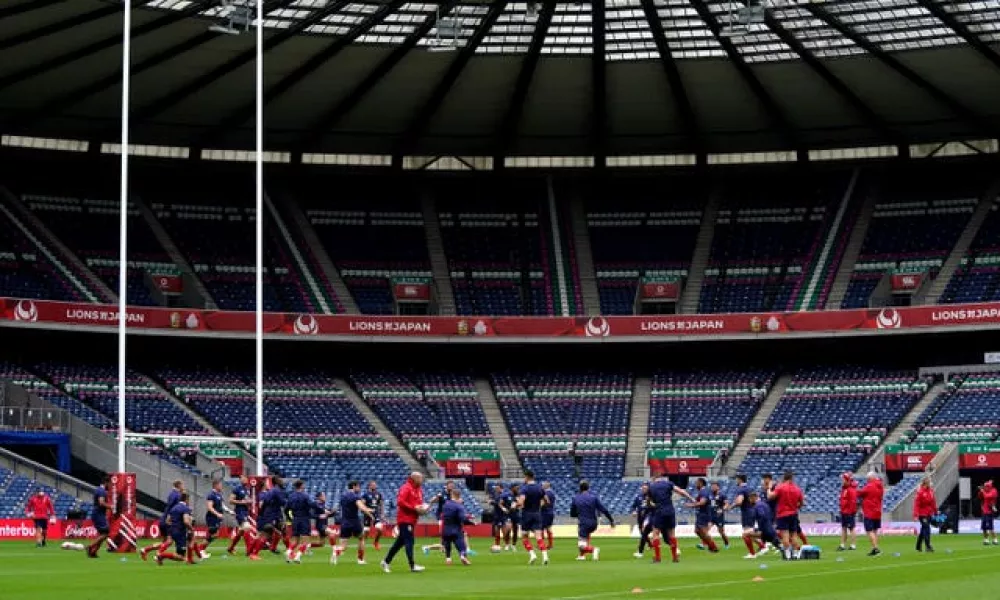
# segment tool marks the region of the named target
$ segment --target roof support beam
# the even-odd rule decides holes
[[[771,94],[763,85],[741,55],[729,38],[721,34],[722,28],[703,0],[691,0],[691,3],[713,34],[726,53],[731,63],[757,98],[766,113],[786,144],[791,148],[801,151],[805,150],[798,131],[792,124],[783,108],[779,105]]]
[[[90,56],[97,53],[120,45],[122,40],[121,33],[117,33],[91,43],[81,48],[77,48],[52,57],[36,65],[30,65],[0,78],[0,88],[23,81]],[[196,3],[182,11],[172,12],[150,22],[134,27],[131,33],[133,40],[192,16],[210,6],[209,2]],[[116,76],[119,81],[121,77],[119,72]]]
[[[297,152],[301,152],[317,144],[324,134],[330,130],[370,92],[417,44],[420,40],[426,36],[436,24],[436,19],[429,14],[424,22],[411,33],[402,44],[398,46],[372,70],[368,74],[354,89],[332,106],[310,127],[306,131],[295,146]],[[447,0],[439,8],[441,16],[448,15],[459,0]]]
[[[244,65],[256,59],[256,48],[251,47],[177,89],[141,107],[135,109],[132,118],[137,123],[154,117]],[[325,17],[338,11],[348,4],[349,0],[338,0],[321,9],[315,10],[309,17],[265,39],[263,45],[263,52],[266,53],[283,44],[314,25],[322,21]]]
[[[0,40],[0,50],[8,50],[19,45],[52,35],[108,17],[122,11],[121,6],[110,4],[88,12],[75,14],[65,19],[44,25],[12,36],[5,39]],[[132,6],[136,7],[142,4],[142,0],[132,0]]]
[[[912,69],[901,62],[894,56],[884,51],[878,46],[846,25],[819,5],[806,3],[800,6],[805,9],[847,38],[921,89],[937,102],[959,117],[975,129],[986,132],[995,137],[999,136],[998,129],[962,103],[936,86]]]
[[[1000,54],[975,34],[964,24],[931,0],[916,0],[919,4],[963,39],[975,50],[1000,71]]]
[[[381,5],[379,9],[355,25],[345,34],[337,37],[323,49],[298,66],[274,85],[264,91],[264,106],[272,102],[287,92],[304,79],[331,60],[358,38],[400,8],[407,0],[393,0],[389,3]],[[251,120],[255,110],[255,101],[250,101],[239,108],[204,135],[200,143],[195,145],[202,147],[209,145],[227,130],[241,125]]]
[[[527,54],[523,60],[517,79],[497,134],[497,143],[494,155],[494,169],[503,169],[504,159],[509,152],[517,134],[520,122],[524,112],[524,104],[540,58],[542,48],[556,8],[556,1],[548,0],[542,6]]]
[[[507,4],[507,0],[494,0],[487,14],[466,44],[459,52],[448,68],[444,75],[417,113],[398,142],[396,151],[392,154],[403,156],[409,153],[413,148],[448,94],[473,56],[476,49],[494,25]]]
[[[681,118],[684,131],[693,152],[700,158],[705,152],[705,147],[696,115],[677,65],[666,38],[662,23],[653,0],[641,0],[642,7],[651,30],[671,92],[676,109]]]
[[[601,0],[592,0],[591,5],[592,33],[592,112],[591,119],[592,141],[592,150],[595,167],[599,170],[606,166],[608,150],[609,129],[608,118],[606,50],[605,23],[606,19],[605,2]]]
[[[865,122],[881,136],[891,143],[902,146],[907,145],[907,140],[902,134],[895,130],[881,117],[873,110],[848,86],[833,73],[793,35],[784,28],[768,10],[765,14],[765,23],[778,38],[798,55],[808,67],[818,75],[839,95],[844,99],[861,118]]]

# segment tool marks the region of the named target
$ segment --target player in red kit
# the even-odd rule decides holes
[[[838,552],[848,550],[856,550],[856,521],[858,494],[857,489],[857,484],[851,473],[845,472],[842,476],[842,487],[840,496],[841,542],[837,549]],[[848,545],[848,538],[851,543]]]
[[[927,552],[934,552],[931,543],[931,520],[937,512],[937,504],[934,492],[931,486],[931,482],[929,476],[922,479],[915,498],[913,513],[914,518],[918,520],[920,528],[916,545],[916,551],[922,552],[925,545]]]
[[[47,538],[47,527],[49,522],[54,516],[54,510],[50,497],[40,488],[27,500],[26,513],[28,518],[33,520],[35,527],[36,547],[42,547],[46,546]]]
[[[397,494],[397,524],[398,534],[393,544],[380,565],[385,573],[391,573],[390,564],[400,550],[404,550],[412,573],[425,571],[423,566],[415,564],[413,555],[414,537],[414,528],[420,516],[427,514],[429,506],[424,503],[422,486],[424,477],[420,472],[412,472]]]
[[[994,518],[997,511],[997,506],[998,492],[991,481],[987,480],[979,489],[978,496],[982,504],[982,512],[981,527],[983,534],[983,545],[998,545],[997,536],[994,527]]]
[[[788,561],[797,556],[798,551],[803,544],[798,534],[800,528],[799,519],[799,511],[804,503],[804,494],[794,481],[794,472],[786,471],[783,477],[783,482],[775,487],[773,491],[768,493],[768,498],[776,501],[776,528],[781,538],[782,544],[783,558]],[[793,556],[793,547],[796,552]]]
[[[884,488],[881,479],[877,473],[872,471],[867,474],[867,478],[865,486],[859,490],[858,494],[862,502],[862,510],[864,521],[864,527],[872,546],[869,556],[878,556],[882,553],[879,547],[879,536],[881,528],[882,511]]]

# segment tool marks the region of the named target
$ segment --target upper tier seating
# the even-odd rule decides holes
[[[633,314],[637,284],[641,276],[679,278],[687,275],[702,217],[702,205],[697,198],[704,193],[694,189],[678,197],[675,190],[669,198],[649,197],[649,188],[625,190],[613,199],[594,199],[587,203],[587,222],[603,314]]]
[[[115,200],[49,196],[36,194],[26,194],[23,199],[25,205],[37,215],[49,229],[116,293],[118,288],[119,229],[119,202]],[[157,241],[138,209],[133,206],[128,210],[128,303],[135,305],[153,306],[155,303],[144,281],[143,274],[169,274],[175,272],[177,268]]]
[[[547,315],[553,313],[553,282],[550,266],[547,231],[539,225],[539,204],[510,198],[496,204],[493,210],[479,203],[471,209],[467,198],[438,200],[437,204],[442,235],[453,287],[458,314],[469,315]],[[529,290],[521,290],[525,275],[530,279]]]
[[[934,400],[916,420],[913,431],[908,432],[906,441],[933,443],[951,442],[990,443],[1000,438],[1000,375],[985,373],[981,374],[961,374],[953,376],[948,383],[948,389]]]
[[[0,209],[0,296],[22,298],[73,301],[80,301],[84,298],[60,269],[61,264],[45,253],[12,221],[4,211]]]
[[[351,382],[365,400],[397,436],[413,451],[443,452],[460,451],[472,452],[496,450],[471,377],[447,373],[421,373],[410,376],[389,372],[356,372],[351,375]]]
[[[950,281],[939,302],[943,303],[982,302],[1000,300],[1000,204],[994,203],[988,216],[981,226],[968,250],[963,262]]]
[[[371,189],[358,189],[356,197],[346,192],[333,204],[326,198],[315,198],[305,208],[306,214],[328,254],[354,297],[363,314],[389,314],[393,313],[390,280],[395,277],[411,277],[430,278],[431,274],[422,214],[418,199],[403,195],[399,201],[373,197]],[[344,200],[357,197],[355,201]]]
[[[653,377],[647,449],[652,450],[675,449],[696,449],[715,450],[732,447],[767,393],[775,378],[774,371],[758,371],[658,372]]]
[[[492,375],[495,393],[518,452],[526,466],[535,466],[539,477],[574,475],[582,477],[619,477],[623,469],[632,392],[632,375],[601,373],[577,374],[561,373],[557,374],[539,373],[517,374],[505,373]]]

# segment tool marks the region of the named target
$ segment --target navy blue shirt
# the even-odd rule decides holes
[[[442,519],[446,503],[450,500],[450,492],[446,489],[441,492],[441,493],[437,500],[437,504],[435,514],[436,518],[440,520]]]
[[[753,513],[758,529],[762,531],[770,531],[773,527],[773,513],[770,508],[769,503],[763,500],[759,500],[753,508]]]
[[[697,514],[699,518],[709,519],[713,511],[710,491],[706,488],[703,488],[696,493],[696,502],[703,502],[697,508]]]
[[[521,494],[524,498],[523,511],[531,513],[540,513],[541,510],[542,500],[545,496],[545,492],[539,483],[526,483],[521,489]]]
[[[178,536],[186,533],[187,529],[184,517],[192,514],[191,508],[185,502],[178,502],[171,509],[168,515],[170,531],[172,535]]]
[[[220,514],[223,513],[223,500],[221,494],[213,489],[209,493],[206,499],[211,508]],[[206,524],[211,525],[221,524],[222,518],[217,516],[210,511],[206,511]]]
[[[734,501],[742,497],[742,500],[739,506],[740,508],[742,517],[750,518],[753,514],[753,505],[750,500],[749,496],[751,491],[749,487],[745,484],[741,484],[736,487]]]
[[[768,498],[768,493],[772,491],[778,486],[773,480],[770,486],[764,488],[764,496],[763,500],[767,503],[772,515],[776,513],[777,507],[777,500],[776,498],[772,500]]]
[[[232,489],[232,496],[234,500],[243,501],[247,499],[248,495],[247,489],[241,484]],[[234,512],[237,519],[242,520],[246,519],[249,514],[249,506],[245,504],[234,504]]]
[[[376,519],[380,519],[383,515],[384,511],[384,500],[381,492],[377,491],[365,491],[362,496],[362,498],[368,508],[372,510]]]
[[[181,493],[176,489],[172,489],[168,495],[165,508],[162,516],[161,521],[165,522],[170,513],[173,508],[180,500]]]
[[[577,494],[572,501],[571,514],[574,514],[580,523],[597,524],[598,514],[602,514],[613,524],[613,517],[601,502],[598,496],[588,490]]]
[[[556,496],[550,488],[549,490],[545,490],[544,494],[547,501],[547,503],[542,506],[541,512],[546,515],[554,515],[554,511],[556,502]]]
[[[675,513],[673,501],[674,484],[667,479],[654,481],[650,486],[648,495],[654,506],[653,509],[657,514],[664,515],[671,515]]]
[[[312,513],[315,520],[317,530],[322,534],[328,527],[329,516],[326,509],[325,500],[315,500],[312,505]]]
[[[443,522],[443,536],[454,536],[458,537],[462,536],[463,526],[470,519],[464,508],[464,506],[460,503],[450,499],[444,503],[441,518]]]
[[[93,504],[91,518],[94,523],[105,523],[107,518],[107,509],[101,504],[101,500],[107,498],[107,491],[103,486],[99,486],[94,490],[93,497]]]
[[[361,499],[360,495],[348,489],[341,497],[340,502],[341,523],[353,524],[358,523],[360,519],[359,514],[359,510],[357,503]]]
[[[288,497],[287,505],[288,509],[292,514],[293,521],[308,521],[313,516],[314,502],[305,492],[297,491],[293,491]]]
[[[266,523],[283,520],[283,514],[287,501],[287,496],[283,488],[275,487],[265,492],[260,496],[261,506],[261,520]]]

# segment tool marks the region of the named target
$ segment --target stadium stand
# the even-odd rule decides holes
[[[77,288],[69,281],[65,265],[56,257],[43,251],[8,215],[4,210],[0,210],[0,293],[6,296],[20,298],[80,301],[85,300]]]
[[[906,442],[930,443],[956,442],[973,443],[994,443],[1000,436],[1000,378],[995,374],[957,374],[949,379],[946,391],[936,398],[918,418],[912,431],[906,432]]]
[[[962,264],[953,276],[939,301],[943,303],[953,303],[995,301],[1000,298],[1000,209],[1000,205],[994,203],[989,214],[979,229],[968,250]]]
[[[89,511],[91,507],[90,503],[78,501],[75,497],[58,491],[48,486],[42,485],[30,479],[0,467],[0,518],[24,518],[26,503],[30,495],[41,489],[51,498],[56,518],[65,519],[69,511],[76,510]]]

